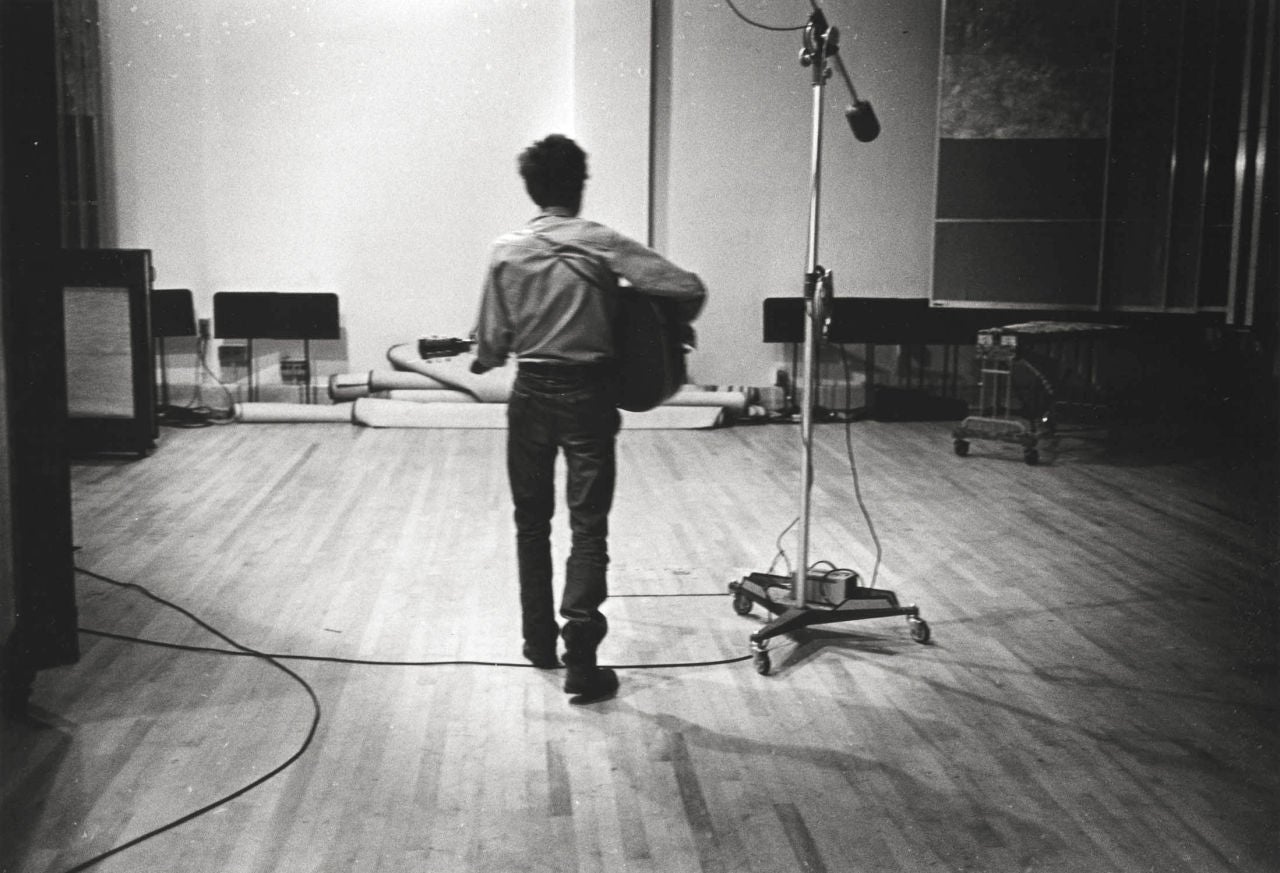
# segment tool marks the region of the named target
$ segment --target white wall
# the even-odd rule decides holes
[[[706,279],[713,295],[702,321],[691,374],[704,383],[764,384],[788,352],[761,342],[761,300],[802,291],[808,202],[811,85],[797,58],[800,34],[756,31],[715,0],[663,0],[671,23],[670,70],[650,70],[650,2],[641,0],[116,0],[102,5],[117,245],[152,249],[160,287],[191,287],[200,316],[208,316],[215,291],[335,291],[341,296],[346,345],[316,352],[347,372],[384,366],[387,347],[426,334],[461,334],[471,329],[487,243],[533,213],[515,171],[515,154],[552,130],[576,136],[592,157],[584,213],[645,240],[652,216],[658,247]],[[841,295],[928,297],[940,0],[827,0],[828,16],[843,31],[843,54],[861,94],[874,102],[885,131],[873,145],[855,143],[844,124],[845,87],[837,78],[829,84],[821,255]],[[775,23],[802,24],[808,15],[808,0],[738,0],[745,12]],[[661,163],[650,213],[649,91],[656,74],[672,99],[657,107]]]
[[[553,130],[572,131],[572,4],[567,0],[472,2],[460,0],[124,0],[102,4],[118,246],[152,248],[159,287],[193,288],[199,314],[210,315],[212,295],[220,290],[331,291],[340,294],[348,366],[356,370],[384,366],[387,347],[426,334],[460,334],[472,327],[486,247],[492,238],[533,214],[515,171],[515,154],[528,143]]]
[[[589,178],[583,206],[584,215],[612,226],[642,242],[647,242],[649,217],[649,163],[651,62],[649,42],[651,23],[649,0],[589,0],[575,6],[574,101],[574,134],[589,153]]]

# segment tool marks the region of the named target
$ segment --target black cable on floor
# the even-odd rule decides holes
[[[182,651],[242,657],[257,657],[283,661],[303,661],[368,666],[428,667],[433,666],[480,666],[540,669],[527,662],[510,662],[456,659],[405,661],[284,653],[268,653],[246,647],[234,642],[185,610],[149,592],[142,586],[131,583],[123,583],[76,566],[77,571],[106,583],[140,591],[150,598],[182,613],[237,648],[229,649],[166,642],[84,627],[77,628],[80,632],[100,637]],[[650,664],[604,665],[618,669],[666,669],[682,667],[714,666],[748,660],[749,655],[727,659]],[[611,597],[722,597],[722,593],[699,592],[687,594],[618,594]]]
[[[632,593],[610,594],[608,599],[633,598],[665,598],[688,597],[721,597],[726,596],[726,592],[673,592],[669,593]]]
[[[78,572],[111,585],[135,591],[159,604],[177,612],[235,648],[233,654],[254,657],[264,661],[287,675],[302,687],[312,701],[313,713],[309,729],[304,740],[297,750],[281,764],[237,790],[223,797],[76,865],[64,873],[76,873],[89,868],[108,858],[203,815],[243,795],[273,778],[296,762],[309,748],[317,731],[321,715],[320,702],[313,688],[300,676],[271,655],[256,651],[237,642],[184,608],[162,598],[140,585],[122,582],[76,567]]]
[[[79,632],[99,637],[181,651],[239,657],[267,657],[280,661],[286,660],[364,666],[410,667],[461,666],[506,667],[529,669],[541,669],[528,662],[512,662],[454,659],[414,661],[402,661],[375,659],[363,659],[335,656],[275,653],[254,653],[229,649],[175,643],[115,633],[81,626]],[[726,659],[685,662],[631,664],[602,664],[617,669],[666,669],[684,667],[714,666],[748,660],[751,655]]]
[[[104,638],[180,651],[238,657],[250,657],[265,661],[288,675],[306,691],[313,705],[313,717],[306,737],[301,746],[284,762],[269,772],[228,795],[68,869],[65,873],[79,873],[118,853],[175,828],[235,799],[269,780],[296,762],[310,747],[319,725],[321,710],[319,699],[309,683],[281,662],[288,660],[371,666],[401,666],[405,667],[460,666],[512,667],[536,669],[533,664],[472,660],[396,661],[262,652],[237,642],[188,610],[155,594],[140,584],[122,582],[77,566],[76,572],[110,585],[138,592],[147,598],[180,614],[233,647],[229,649],[173,643],[115,633],[87,627],[78,628],[79,632]],[[751,654],[727,659],[687,662],[605,665],[621,669],[666,669],[724,665],[749,660]],[[615,595],[620,597],[699,596],[720,596],[724,595],[698,592],[690,594],[647,594]]]

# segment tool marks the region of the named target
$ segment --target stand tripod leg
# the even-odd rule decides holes
[[[767,639],[756,640],[753,636],[751,644],[752,657],[754,667],[759,675],[768,675],[771,669],[771,660],[767,650],[768,644]]]

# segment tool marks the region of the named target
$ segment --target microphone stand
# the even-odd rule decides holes
[[[729,584],[735,612],[746,616],[754,604],[760,604],[777,617],[750,637],[756,671],[767,675],[771,666],[767,649],[768,639],[801,627],[832,622],[906,615],[914,640],[927,643],[930,631],[914,605],[900,606],[894,592],[861,586],[857,573],[838,571],[814,575],[809,568],[809,549],[813,476],[813,431],[817,373],[817,343],[825,335],[833,294],[832,273],[818,264],[824,89],[832,71],[828,61],[833,57],[854,99],[845,114],[856,139],[870,142],[881,130],[869,103],[859,100],[838,53],[838,30],[828,24],[816,0],[811,0],[813,11],[804,30],[804,46],[800,53],[800,65],[811,69],[812,100],[811,166],[806,261],[803,289],[805,322],[800,409],[802,483],[798,527],[798,561],[790,578],[755,572]],[[842,596],[835,602],[828,591],[837,584],[843,586]],[[773,590],[789,589],[788,599],[774,599]]]

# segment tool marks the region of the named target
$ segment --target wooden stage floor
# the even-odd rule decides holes
[[[726,583],[749,571],[769,569],[778,541],[798,512],[800,435],[794,425],[736,426],[711,431],[625,431],[613,524],[610,631],[601,661],[621,666],[621,693],[613,701],[572,708],[559,687],[560,674],[522,667],[502,431],[376,430],[335,424],[227,425],[164,432],[156,453],[142,461],[79,461],[73,470],[82,660],[38,676],[30,722],[5,725],[2,870],[32,873],[70,868],[239,791],[294,756],[306,741],[314,713],[307,689],[272,663],[207,651],[231,646],[160,601],[104,580],[144,586],[248,648],[273,653],[390,662],[469,662],[406,666],[301,659],[279,661],[313,689],[321,714],[309,748],[282,773],[91,868],[100,871],[315,873],[315,871],[1160,871],[1160,873],[1279,870],[1275,486],[1246,464],[1156,455],[1111,456],[1088,443],[1032,468],[998,443],[958,458],[950,449],[949,424],[856,422],[848,429],[867,510],[884,551],[876,582],[919,606],[934,638],[927,646],[912,641],[905,619],[823,625],[773,641],[771,676],[756,675],[747,636],[765,620],[734,614]],[[811,558],[871,575],[877,552],[857,503],[841,423],[816,428]],[[115,638],[108,633],[206,649],[173,649]],[[563,512],[557,518],[558,561],[564,552]],[[795,557],[794,532],[781,537],[788,559]]]

